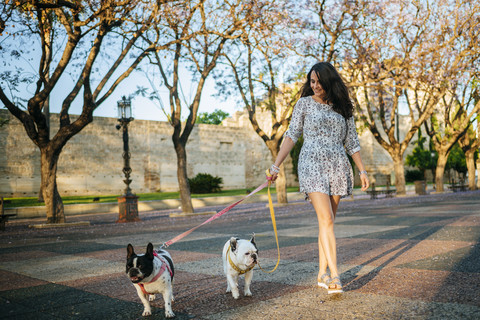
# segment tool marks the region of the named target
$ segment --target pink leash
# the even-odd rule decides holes
[[[185,232],[166,242],[160,247],[165,248],[166,248],[170,246],[172,244],[185,237],[201,226],[214,220],[218,218],[246,199],[250,197],[252,195],[263,189],[267,186],[269,185],[269,181],[267,181],[261,185],[245,197],[242,199],[232,204],[221,211],[217,213],[205,221],[201,224]]]

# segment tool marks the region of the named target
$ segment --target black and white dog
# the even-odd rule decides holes
[[[151,315],[150,301],[155,300],[155,293],[162,293],[165,305],[165,318],[171,318],[175,316],[172,309],[173,295],[172,285],[174,273],[174,266],[170,254],[166,251],[161,249],[157,251],[154,250],[152,243],[148,243],[146,253],[139,255],[135,254],[133,246],[128,243],[127,250],[127,257],[126,272],[135,287],[140,298],[144,306],[143,316]]]

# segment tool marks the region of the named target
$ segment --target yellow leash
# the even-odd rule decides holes
[[[280,254],[278,238],[276,223],[273,205],[270,191],[271,181],[269,178],[273,177],[272,176],[269,171],[269,169],[266,170],[266,174],[268,181],[268,196],[270,213],[276,241],[278,258],[277,257],[277,262],[274,268],[270,271],[265,271],[260,265],[258,261],[257,263],[258,265],[261,270],[266,273],[270,273],[274,272],[277,268],[279,264],[280,260]]]

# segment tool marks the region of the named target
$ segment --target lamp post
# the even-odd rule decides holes
[[[128,123],[134,120],[131,110],[131,99],[124,96],[117,102],[118,112],[118,121],[121,123],[116,126],[117,130],[123,129],[123,153],[124,165],[123,172],[125,176],[125,180],[123,180],[126,186],[123,196],[118,197],[119,211],[119,218],[116,222],[125,222],[140,221],[138,214],[138,196],[132,193],[130,187],[131,180],[130,177],[132,170],[130,166],[130,156],[128,140]]]

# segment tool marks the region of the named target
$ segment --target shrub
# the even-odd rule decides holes
[[[419,180],[424,180],[424,175],[422,171],[418,170],[407,170],[405,176],[406,182],[411,182]]]
[[[188,179],[190,187],[191,193],[210,193],[222,191],[220,186],[223,182],[223,178],[215,176],[205,173],[199,173],[193,179]]]

